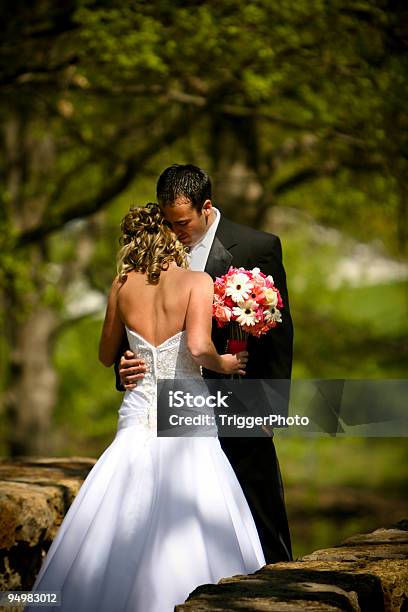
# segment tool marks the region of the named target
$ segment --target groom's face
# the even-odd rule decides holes
[[[192,205],[191,201],[187,198],[178,196],[172,205],[167,205],[162,208],[164,216],[179,240],[186,246],[194,246],[206,232],[209,226],[209,221],[212,210],[212,205],[210,200],[206,200],[201,211],[197,211]]]

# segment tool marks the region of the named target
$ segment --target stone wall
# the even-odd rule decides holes
[[[332,548],[315,551],[294,562],[269,565],[248,576],[236,576],[223,579],[216,585],[204,585],[197,588],[184,603],[176,607],[176,612],[264,612],[270,612],[365,611],[369,612],[408,611],[408,519],[370,533],[357,535]],[[0,590],[30,590],[46,553],[63,518],[95,460],[87,458],[71,457],[67,458],[22,458],[11,461],[7,459],[0,460]]]
[[[285,562],[266,566],[254,574],[223,579],[216,585],[204,585],[196,589],[185,603],[176,607],[176,612],[265,612],[312,612],[329,611],[336,612],[340,610],[358,612],[402,612],[408,610],[408,521],[404,520],[394,525],[378,529],[371,533],[357,535],[332,548],[315,551],[295,562]]]
[[[42,561],[69,507],[77,493],[83,481],[95,463],[95,459],[77,457],[61,458],[49,458],[23,457],[15,460],[4,459],[0,460],[0,590],[30,590],[41,565]]]

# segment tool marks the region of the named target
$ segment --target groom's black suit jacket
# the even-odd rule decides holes
[[[273,277],[275,285],[280,291],[284,307],[282,311],[282,323],[268,333],[259,338],[249,337],[248,342],[249,357],[246,372],[246,378],[263,379],[289,379],[291,375],[293,342],[293,327],[290,313],[285,271],[282,262],[282,252],[280,240],[277,236],[234,223],[221,216],[220,220],[208,258],[205,271],[214,278],[226,273],[230,266],[249,268],[259,267],[262,272]],[[224,354],[228,337],[228,326],[219,329],[214,322],[212,337],[218,351]]]
[[[249,269],[259,267],[262,272],[273,277],[275,285],[280,291],[284,307],[281,311],[283,322],[260,338],[248,337],[249,355],[245,379],[289,379],[291,375],[293,344],[293,327],[290,313],[285,271],[282,262],[282,252],[280,240],[277,236],[234,223],[221,216],[205,269],[213,278],[224,275],[231,266]],[[285,507],[283,486],[278,462],[272,438],[265,433],[265,437],[220,438],[220,442],[234,469],[243,489],[255,520],[267,563],[292,559],[291,543]],[[212,337],[218,353],[225,353],[228,336],[228,326],[219,329],[214,321]],[[212,372],[204,370],[204,376],[211,378],[218,377]]]
[[[282,310],[282,323],[260,338],[249,337],[248,342],[249,357],[246,372],[246,379],[290,379],[292,363],[293,329],[290,313],[285,273],[282,262],[282,253],[280,241],[277,236],[234,223],[221,216],[208,258],[205,271],[214,278],[226,273],[230,266],[249,268],[259,267],[262,272],[273,277],[276,286],[280,291],[284,306]],[[245,494],[257,527],[267,563],[292,559],[291,543],[284,500],[284,494],[280,470],[272,438],[265,433],[265,437],[220,437],[220,443],[234,470]],[[228,336],[228,328],[218,328],[214,321],[212,337],[219,354],[225,353]],[[117,389],[123,390],[118,373],[118,360],[115,365]],[[204,369],[204,376],[214,379],[221,376]],[[125,337],[120,350],[120,356],[129,346]]]

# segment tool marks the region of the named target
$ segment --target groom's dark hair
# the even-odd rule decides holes
[[[174,204],[176,198],[181,196],[186,198],[191,201],[193,208],[200,212],[205,201],[211,198],[212,191],[210,178],[206,172],[197,166],[190,164],[174,164],[164,170],[158,179],[156,192],[159,205],[163,207]]]

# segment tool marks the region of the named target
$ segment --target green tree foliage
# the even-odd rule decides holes
[[[114,8],[83,8],[76,14],[82,25],[83,52],[80,61],[89,80],[108,92],[125,92],[142,102],[150,99],[165,120],[181,106],[186,114],[195,108],[204,108],[206,120],[203,140],[215,168],[224,151],[218,139],[227,125],[243,142],[248,162],[263,185],[265,196],[251,221],[260,225],[270,204],[280,202],[285,194],[308,182],[329,178],[331,186],[338,181],[350,184],[346,201],[336,199],[329,214],[318,204],[306,200],[315,215],[340,226],[344,220],[350,232],[350,198],[356,208],[363,208],[373,236],[382,222],[391,227],[385,237],[393,251],[405,249],[407,128],[404,107],[408,91],[406,45],[401,22],[405,9],[401,2],[300,2],[287,0],[278,4],[265,1],[247,3],[231,0],[227,2],[177,3],[116,3]]]
[[[404,234],[404,178],[407,147],[403,108],[407,95],[407,63],[402,21],[405,6],[398,2],[351,2],[344,0],[305,2],[286,0],[278,4],[262,0],[244,4],[241,0],[214,2],[70,2],[61,7],[52,2],[34,3],[35,10],[12,11],[4,49],[3,76],[6,103],[23,105],[25,113],[39,121],[37,134],[56,127],[58,170],[54,185],[47,173],[49,204],[45,221],[19,237],[22,245],[60,227],[69,220],[96,212],[131,183],[137,171],[157,151],[193,129],[202,130],[202,147],[209,146],[211,126],[224,120],[244,139],[250,162],[268,192],[277,198],[307,181],[351,173],[348,177],[368,207],[387,196],[388,211],[395,219],[394,228],[402,245]],[[340,203],[336,223],[350,212]],[[373,175],[382,177],[370,191]],[[217,145],[213,142],[208,153],[217,155]]]

